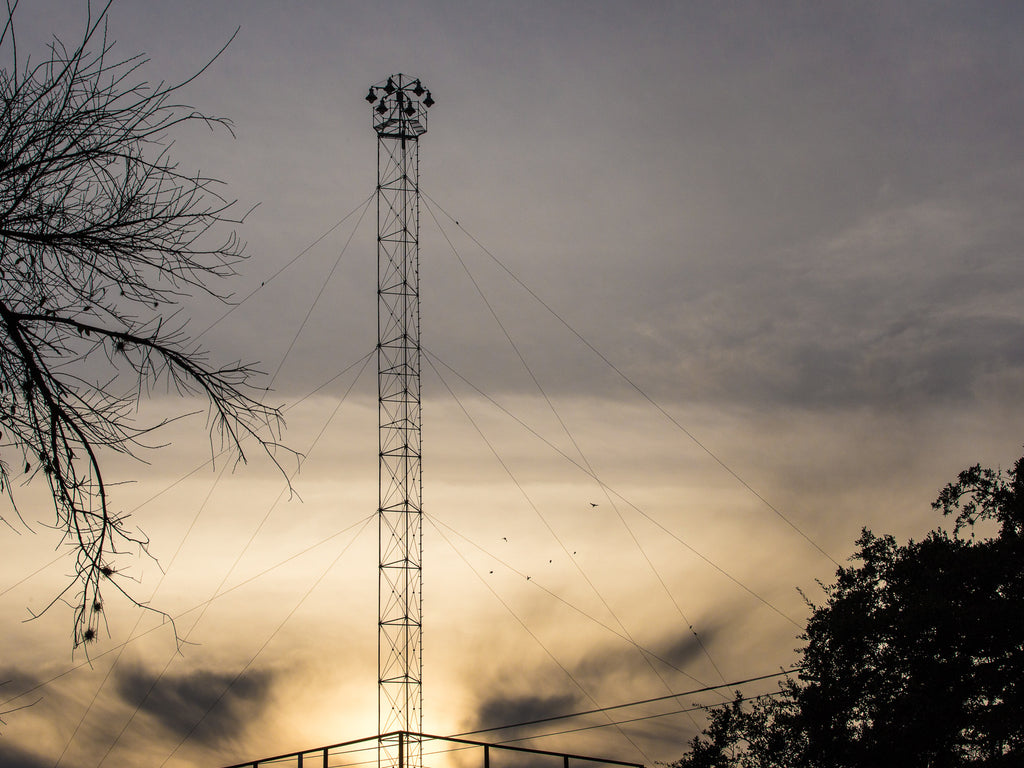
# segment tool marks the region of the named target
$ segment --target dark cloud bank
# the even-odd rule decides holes
[[[257,718],[265,707],[273,681],[273,675],[265,670],[250,671],[235,681],[235,675],[211,670],[199,670],[182,675],[165,675],[158,683],[153,671],[135,666],[117,671],[116,690],[124,703],[133,707],[137,706],[171,736],[179,738],[189,734],[192,741],[207,745],[219,745],[243,735],[249,723]]]

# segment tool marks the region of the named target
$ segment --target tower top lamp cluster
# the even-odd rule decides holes
[[[365,98],[373,107],[373,125],[379,136],[400,138],[414,138],[426,132],[426,111],[435,103],[429,90],[424,87],[419,79],[400,74],[388,76],[386,81],[371,86]]]

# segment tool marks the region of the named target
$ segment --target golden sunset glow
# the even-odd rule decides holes
[[[376,139],[363,93],[391,72],[414,72],[432,85],[431,130],[420,139],[420,268],[423,348],[424,732],[447,736],[683,694],[669,699],[516,729],[482,732],[476,738],[642,763],[675,761],[706,719],[699,706],[722,701],[735,689],[689,692],[775,673],[793,664],[808,606],[851,553],[861,528],[913,538],[942,523],[929,502],[966,465],[1004,466],[1021,454],[1024,363],[1022,99],[1019,8],[990,3],[935,8],[930,4],[427,2],[113,2],[108,33],[120,56],[147,52],[147,81],[187,79],[241,28],[234,42],[184,94],[197,109],[231,118],[235,137],[186,125],[171,150],[183,168],[224,179],[222,194],[250,212],[236,228],[250,258],[221,290],[231,304],[200,296],[185,303],[190,329],[216,362],[259,361],[264,402],[284,409],[282,468],[255,450],[238,464],[209,442],[204,404],[159,389],[143,402],[140,420],[172,419],[137,457],[105,457],[115,505],[150,541],[149,553],[122,552],[117,563],[136,601],[108,593],[100,638],[73,651],[71,609],[58,599],[72,572],[42,477],[16,490],[22,519],[5,506],[0,581],[0,766],[213,768],[377,734],[377,624]],[[31,0],[16,9],[19,55],[82,35],[86,2]],[[750,696],[777,689],[770,679],[740,686]]]

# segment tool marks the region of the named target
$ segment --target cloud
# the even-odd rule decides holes
[[[556,751],[572,742],[571,753],[601,755],[629,760],[650,757],[649,749],[654,748],[659,759],[672,759],[682,752],[684,744],[698,724],[692,714],[677,712],[695,706],[696,697],[662,702],[563,719],[567,715],[673,694],[703,686],[690,676],[684,682],[677,670],[669,670],[664,662],[685,670],[703,662],[705,651],[693,635],[685,631],[656,644],[650,656],[616,643],[597,643],[574,662],[562,662],[572,681],[562,674],[552,674],[551,661],[519,655],[514,664],[507,664],[503,674],[485,679],[475,678],[471,684],[478,686],[471,730],[554,718],[553,722],[470,737],[484,740],[515,739],[515,744]],[[540,737],[565,733],[572,733],[569,742]],[[512,756],[501,756],[502,764],[519,764]],[[714,631],[709,629],[701,635],[710,644]],[[645,756],[632,750],[642,743]]]
[[[487,728],[559,717],[608,705],[612,706],[651,696],[651,681],[660,677],[664,694],[681,692],[684,688],[702,687],[703,683],[684,672],[690,685],[680,685],[679,670],[693,669],[704,662],[707,648],[714,642],[716,631],[712,625],[701,629],[701,641],[685,629],[656,642],[648,653],[622,646],[619,642],[593,644],[575,661],[563,663],[573,685],[562,674],[552,678],[549,660],[528,661],[525,655],[519,658],[513,672],[507,669],[505,675],[483,681],[476,677],[474,683],[480,685],[471,729]],[[566,721],[578,726],[581,721]]]
[[[1024,370],[1024,321],[1019,314],[1024,267],[1015,255],[1022,227],[1005,212],[1002,184],[980,181],[949,195],[865,213],[861,219],[823,238],[812,238],[750,259],[743,267],[703,278],[703,290],[685,301],[656,294],[656,323],[635,316],[630,326],[638,343],[625,344],[638,379],[653,381],[659,392],[714,402],[766,407],[796,406],[814,409],[869,406],[887,409],[972,401],[980,381],[994,375],[1016,377]]]
[[[221,744],[242,734],[247,724],[265,708],[273,681],[273,674],[265,670],[250,671],[237,680],[232,674],[203,669],[180,675],[165,675],[157,682],[154,672],[137,665],[117,670],[116,689],[125,703],[149,715],[171,736],[182,737],[189,733],[189,739],[206,745]]]
[[[702,660],[706,653],[706,649],[713,644],[717,633],[715,626],[710,624],[703,624],[700,630],[699,637],[695,634],[696,630],[691,626],[691,632],[667,640],[663,649],[658,652],[658,656],[677,668],[688,669],[696,662]]]
[[[542,3],[523,9],[413,6],[387,18],[369,6],[330,5],[284,14],[272,3],[160,5],[124,0],[111,18],[123,54],[146,49],[160,78],[190,73],[242,23],[241,36],[188,94],[197,106],[236,120],[238,140],[183,135],[175,158],[229,181],[229,196],[261,204],[238,230],[254,256],[227,289],[239,299],[266,280],[266,286],[202,338],[214,362],[259,359],[271,374],[290,351],[269,397],[290,404],[374,348],[375,212],[351,217],[280,277],[270,277],[373,191],[375,152],[364,88],[393,71],[389,52],[409,42],[410,65],[439,98],[422,149],[422,277],[424,346],[573,457],[576,442],[604,481],[794,618],[804,609],[793,589],[831,578],[833,567],[700,450],[705,446],[838,559],[848,551],[861,525],[910,537],[936,524],[927,502],[963,465],[1004,463],[1020,453],[1019,393],[1024,383],[1024,260],[1019,124],[1024,117],[1018,7],[987,11],[913,3],[848,10],[787,2],[769,11],[688,4],[596,4],[585,12]],[[457,599],[428,597],[429,624],[427,714],[466,729],[590,709],[596,706],[544,654],[548,649],[601,706],[669,693],[638,651],[535,590],[543,574],[557,571],[559,549],[520,498],[524,489],[570,545],[638,642],[702,681],[721,682],[701,648],[659,589],[595,483],[493,409],[436,360],[424,366],[429,508],[534,577],[528,585],[486,574],[545,645],[539,649],[485,592],[472,614]],[[139,668],[117,672],[72,745],[94,765],[131,711],[141,706],[121,754],[129,761],[134,743],[174,743],[202,718],[244,662],[235,616],[307,589],[313,571],[299,562],[209,612],[223,623],[203,639],[212,656],[183,660],[194,672],[167,676],[147,695],[156,673]],[[344,666],[345,696],[313,692],[322,675],[249,673],[215,704],[191,738],[209,756],[213,738],[247,740],[239,754],[273,754],[334,739],[333,731],[372,720],[355,678],[373,699],[373,653],[359,651]],[[302,496],[246,556],[246,574],[326,536],[375,508],[376,396],[372,361],[296,483]],[[791,658],[796,629],[623,506],[668,586],[728,680],[773,670]],[[118,498],[147,504],[173,482],[176,489],[138,514],[165,566],[189,515],[217,477],[211,470],[178,480],[210,455],[201,419],[170,426],[151,467],[115,473],[141,482],[118,488]],[[156,604],[190,606],[214,586],[249,519],[280,491],[280,476],[255,465],[222,482],[190,544],[203,568],[175,567]],[[30,750],[59,749],[99,684],[84,671],[55,683],[38,709],[12,717],[3,759],[34,767]],[[318,612],[317,630],[280,635],[281,654],[304,642],[323,660],[355,633],[373,640],[375,590],[357,610]],[[289,416],[288,444],[303,451],[354,378],[356,369]],[[35,0],[20,37],[45,42],[51,29],[75,34],[85,17],[57,0]],[[667,745],[658,757],[677,758],[694,723],[681,716],[628,725]],[[560,322],[562,317],[702,442],[700,448],[653,409]],[[7,637],[12,665],[39,670],[67,649],[55,632],[55,654]],[[552,589],[610,625],[582,583],[566,570],[551,578]],[[187,306],[197,333],[224,312],[198,298]],[[482,243],[554,310],[552,316],[460,230]],[[340,588],[347,599],[374,574],[372,552]],[[700,685],[651,658],[676,693]],[[530,367],[527,372],[472,283],[477,282]],[[428,552],[431,593],[439,595],[441,559]],[[478,425],[515,478],[513,483],[473,430]],[[533,373],[558,409],[557,419],[530,378]],[[46,560],[36,559],[8,578],[15,583]],[[273,694],[275,713],[249,731]],[[305,315],[343,251],[319,305]],[[470,279],[445,241],[449,236],[474,278]],[[579,737],[618,739],[609,727]],[[11,622],[7,634],[39,629]],[[454,404],[438,375],[462,398]]]
[[[504,695],[493,689],[494,693],[479,704],[476,715],[480,728],[491,728],[503,725],[521,723],[567,714],[579,708],[581,704],[581,696],[565,693],[548,695],[538,694]]]
[[[0,768],[52,768],[54,761],[24,750],[13,744],[5,743],[0,751]],[[65,768],[75,768],[66,764]]]

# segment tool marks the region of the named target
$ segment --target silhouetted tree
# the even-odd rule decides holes
[[[691,751],[674,765],[678,768],[742,767],[747,768],[836,768],[1000,766],[1024,766],[1024,457],[1006,475],[975,465],[943,490],[932,507],[955,519],[952,534],[936,529],[919,542],[898,545],[892,536],[861,532],[854,566],[839,569],[835,583],[825,587],[826,604],[814,607],[805,632],[801,671],[781,686],[778,695],[745,703],[739,695],[729,706],[710,709],[707,729],[690,743]]]
[[[213,367],[176,318],[182,300],[199,291],[222,299],[212,284],[232,274],[244,254],[233,231],[212,241],[216,225],[239,223],[231,203],[217,194],[215,180],[181,171],[168,155],[170,130],[188,122],[231,129],[226,120],[207,116],[177,102],[183,83],[150,85],[138,78],[142,57],[114,58],[106,36],[106,8],[88,21],[81,40],[70,48],[55,37],[41,61],[20,57],[10,10],[0,37],[0,52],[9,62],[0,72],[0,457],[0,484],[17,511],[13,482],[43,478],[52,494],[57,525],[76,552],[75,575],[60,598],[73,603],[75,645],[94,638],[101,620],[105,585],[124,591],[115,557],[126,548],[146,547],[145,537],[129,529],[108,495],[112,484],[103,473],[103,456],[112,451],[135,456],[154,426],[135,420],[139,398],[157,387],[207,400],[213,450],[232,449],[236,460],[244,460],[242,441],[247,439],[273,454],[281,416],[249,393],[252,370],[243,363]]]

